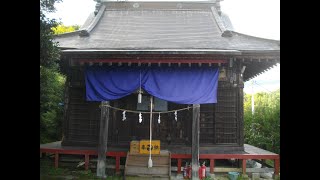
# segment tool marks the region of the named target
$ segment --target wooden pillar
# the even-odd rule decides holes
[[[89,154],[85,154],[85,170],[88,170],[89,168]]]
[[[105,107],[110,103],[107,101],[101,103],[101,110],[100,127],[99,142],[98,147],[98,151],[97,170],[97,176],[102,178],[106,178],[107,177],[105,172],[106,166],[106,155],[107,149],[108,131],[109,113],[109,108]]]
[[[116,174],[120,174],[120,157],[118,154],[116,157]]]
[[[246,159],[242,159],[242,174],[245,175],[246,173]]]
[[[56,151],[55,156],[55,168],[58,168],[59,156],[59,155]]]
[[[243,91],[244,85],[243,78],[241,74],[241,70],[243,67],[242,63],[240,61],[239,63],[237,72],[238,82],[237,95],[238,93],[237,100],[237,106],[236,106],[238,110],[237,111],[237,117],[239,128],[237,128],[238,135],[239,135],[238,141],[239,145],[243,146],[244,144],[244,108],[243,103],[244,95]]]
[[[177,174],[181,174],[181,158],[179,158],[178,157],[177,162],[178,160],[177,167],[178,165]]]
[[[278,159],[274,159],[274,176],[279,176],[280,161],[279,159]]]
[[[199,166],[199,128],[200,110],[200,104],[193,104],[193,111],[192,130],[192,168],[192,180],[199,180],[198,172]]]
[[[215,160],[214,159],[210,159],[210,173],[213,174],[214,174],[214,172]]]

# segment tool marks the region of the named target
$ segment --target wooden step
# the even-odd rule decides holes
[[[159,176],[163,176],[167,175],[168,177],[169,172],[168,172],[170,168],[169,167],[169,166],[164,167],[154,166],[150,168],[147,167],[147,165],[143,166],[134,166],[130,165],[132,166],[126,166],[125,169],[126,175],[148,175]]]
[[[166,156],[170,156],[170,152],[166,150],[161,150],[160,154],[152,154],[153,157],[159,157]],[[135,157],[133,156],[144,157],[149,157],[149,154],[130,154],[130,156]]]
[[[156,155],[155,154],[151,155],[151,158],[153,163],[153,167],[149,168],[147,167],[149,159],[149,155],[145,154],[132,154],[128,153],[127,156],[125,168],[125,177],[132,177],[130,178],[136,177],[140,177],[144,179],[153,179],[157,177],[161,179],[170,179],[171,173],[171,155],[169,151],[160,151],[160,154]]]
[[[129,176],[125,176],[124,179],[127,180],[169,180],[170,178],[171,177],[165,176],[149,176],[135,175],[136,176],[131,175]]]
[[[139,163],[129,162],[128,161],[127,166],[136,166],[143,167],[147,167],[148,163],[147,162],[145,163]],[[153,162],[153,167],[167,167],[170,165],[168,164],[157,164]]]
[[[136,156],[133,157],[129,156],[127,160],[129,164],[133,163],[133,164],[137,163],[135,164],[144,164],[148,163],[149,159],[149,157],[142,157],[140,158]],[[151,158],[153,162],[153,164],[158,165],[168,165],[170,162],[171,161],[167,158],[165,158],[155,157],[151,156]]]

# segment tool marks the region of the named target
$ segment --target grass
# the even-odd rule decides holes
[[[46,180],[49,179],[57,179],[55,180],[62,179],[70,179],[75,180],[73,179],[86,180],[100,180],[101,178],[96,177],[96,174],[90,170],[71,170],[67,168],[58,168],[50,167],[52,168],[48,168],[47,174],[43,172],[40,175],[40,179]],[[121,180],[122,178],[122,176],[118,176],[114,175],[115,176],[107,176],[107,180]]]
[[[73,179],[82,180],[100,180],[101,178],[96,177],[96,173],[94,171],[88,170],[83,170],[83,167],[78,168],[74,167],[64,167],[54,168],[54,166],[53,161],[49,158],[42,158],[44,159],[40,159],[40,179],[43,180],[60,180],[70,179],[75,180]],[[112,172],[107,172],[107,174],[112,174],[112,175],[108,175],[107,180],[120,180],[123,178],[120,176],[114,175],[113,176]]]

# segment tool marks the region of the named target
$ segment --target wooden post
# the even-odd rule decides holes
[[[274,175],[275,177],[279,176],[280,161],[279,159],[274,159]]]
[[[246,159],[242,159],[242,174],[245,175],[246,173]]]
[[[237,81],[238,86],[237,91],[237,112],[237,123],[239,127],[238,126],[237,130],[239,137],[238,139],[239,145],[243,146],[244,144],[244,120],[243,116],[244,112],[243,100],[244,96],[243,90],[244,86],[243,78],[241,74],[242,74],[243,64],[240,62],[238,62],[237,77]]]
[[[192,180],[199,180],[198,172],[199,166],[199,128],[200,110],[200,104],[193,104],[193,112],[192,131],[192,149],[191,147],[192,153]]]
[[[181,158],[176,159],[178,160],[177,164],[178,168],[177,170],[177,174],[181,174]]]
[[[215,164],[214,166],[215,160],[214,159],[210,159],[210,173],[213,174],[214,174],[214,168]]]
[[[89,168],[89,154],[86,153],[85,156],[85,170],[88,170]]]
[[[100,128],[99,141],[98,148],[98,152],[97,171],[97,176],[102,178],[106,178],[107,177],[105,172],[106,166],[106,155],[107,149],[108,131],[109,113],[109,108],[105,107],[110,103],[107,101],[101,103],[101,109]]]
[[[59,155],[56,151],[55,156],[55,168],[58,168],[59,159]]]
[[[120,157],[121,156],[117,155],[115,161],[116,159],[116,174],[120,174]]]

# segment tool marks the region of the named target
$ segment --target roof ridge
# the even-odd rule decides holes
[[[215,8],[217,7],[211,6],[211,11],[215,20],[215,22],[218,26],[218,27],[220,30],[222,34],[220,35],[223,37],[231,37],[232,35],[232,33],[224,26],[223,21],[219,14],[217,9]]]
[[[231,30],[230,30],[232,33],[241,35],[253,38],[264,40],[273,41],[274,42],[278,42],[280,46],[280,40],[271,39],[259,37],[246,34],[238,32]]]
[[[103,5],[101,5],[98,11],[98,12],[88,27],[78,30],[80,31],[79,36],[89,36],[91,31],[93,30],[101,18],[104,12],[105,12],[106,7],[103,3]]]
[[[80,33],[80,30],[76,30],[76,31],[69,32],[65,32],[61,34],[55,34],[52,36],[57,37],[67,36],[76,35]]]
[[[151,3],[182,3],[208,3],[212,4],[222,1],[220,0],[210,0],[192,1],[188,1],[174,0],[176,1],[168,0],[128,0],[130,1],[126,0],[93,0],[98,2],[96,3],[146,3],[144,2]]]

